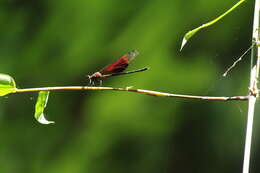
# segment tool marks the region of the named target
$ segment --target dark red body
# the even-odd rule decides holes
[[[102,69],[102,70],[91,75],[88,75],[88,77],[90,81],[91,85],[92,83],[93,85],[95,80],[100,80],[102,78],[108,77],[114,75],[123,71],[127,68],[130,62],[139,54],[138,51],[134,50],[132,51],[131,51],[119,58],[118,60]]]
[[[124,71],[128,66],[129,64],[129,60],[127,55],[124,55],[115,62],[111,64],[104,68],[101,72],[102,74],[115,73]]]
[[[139,54],[136,50],[132,50],[134,51],[131,51],[121,57],[115,62],[109,65],[100,71],[100,73],[105,74],[116,73],[124,71],[128,66],[130,62],[131,61]]]

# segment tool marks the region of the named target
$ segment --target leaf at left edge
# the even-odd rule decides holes
[[[15,93],[17,89],[16,86],[15,80],[9,75],[0,73],[0,96],[4,96],[8,94]]]
[[[50,124],[55,122],[53,121],[49,121],[45,118],[44,114],[44,110],[47,104],[49,95],[50,92],[48,91],[40,91],[38,95],[37,101],[35,107],[35,112],[34,116],[37,121],[42,124]]]

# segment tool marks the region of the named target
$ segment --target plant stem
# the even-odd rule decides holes
[[[81,86],[63,86],[59,87],[50,87],[36,88],[18,89],[14,92],[17,93],[33,92],[46,91],[58,91],[77,90],[108,90],[121,91],[125,91],[132,92],[141,93],[153,96],[169,97],[173,97],[191,99],[208,100],[215,101],[223,101],[238,100],[243,101],[248,100],[249,97],[247,96],[239,96],[223,97],[203,96],[186,95],[178,94],[174,94],[162,92],[148,90],[138,89],[133,89],[130,87],[123,88],[103,87],[99,87]]]
[[[255,0],[254,22],[253,24],[252,43],[254,45],[252,49],[251,56],[251,68],[250,79],[250,83],[249,90],[250,88],[249,96],[248,109],[248,113],[247,118],[248,116],[247,125],[246,135],[245,144],[244,157],[243,166],[243,173],[249,173],[250,161],[251,142],[252,140],[253,125],[254,111],[255,107],[256,99],[258,96],[258,92],[257,85],[259,73],[260,59],[260,52],[258,42],[259,44],[259,24],[260,0]],[[255,57],[256,55],[256,63],[254,63]]]

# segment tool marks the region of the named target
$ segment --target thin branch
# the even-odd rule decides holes
[[[107,90],[120,91],[133,92],[146,94],[151,96],[170,97],[182,98],[191,99],[205,100],[216,101],[229,101],[233,100],[244,101],[248,100],[250,98],[247,96],[233,96],[229,97],[223,96],[224,97],[205,96],[183,95],[181,94],[174,94],[162,92],[148,90],[138,89],[133,89],[132,87],[122,88],[104,87],[100,87],[80,86],[63,86],[61,87],[51,87],[35,88],[21,89],[17,89],[15,93],[35,92],[44,91],[59,91],[78,90]]]
[[[251,50],[255,43],[253,43],[239,58],[235,61],[234,62],[225,72],[222,76],[225,77],[227,76],[228,72],[234,68],[238,62],[242,61],[242,58]]]
[[[258,96],[258,90],[257,85],[259,73],[260,59],[260,49],[259,45],[254,43],[259,43],[259,22],[260,4],[259,0],[255,0],[254,23],[253,21],[253,25],[252,42],[255,45],[252,47],[251,58],[251,68],[250,79],[250,83],[249,90],[250,88],[249,96],[247,122],[247,126],[245,144],[244,154],[243,169],[243,173],[249,173],[250,161],[250,156],[251,146],[253,127],[253,122],[254,114],[256,99]],[[254,62],[255,56],[256,58],[256,65]]]

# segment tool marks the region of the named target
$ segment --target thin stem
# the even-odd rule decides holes
[[[146,94],[151,96],[170,97],[182,98],[191,99],[205,100],[216,101],[229,101],[233,100],[244,101],[248,100],[249,97],[247,96],[238,96],[224,97],[204,96],[185,95],[179,94],[174,94],[162,92],[148,90],[138,89],[132,89],[131,87],[123,88],[102,87],[98,87],[80,86],[62,86],[60,87],[50,87],[36,88],[18,89],[14,92],[17,93],[35,92],[44,91],[59,91],[78,90],[107,90],[120,91],[133,92]]]
[[[257,85],[259,72],[260,60],[259,40],[259,24],[260,0],[255,0],[255,4],[254,19],[253,25],[252,42],[255,46],[253,46],[251,54],[251,68],[250,79],[250,83],[249,90],[250,88],[249,96],[247,122],[247,126],[245,144],[244,156],[243,167],[243,173],[249,173],[250,161],[250,156],[251,146],[253,127],[253,122],[254,114],[256,99],[258,96],[258,92]],[[254,63],[255,55],[257,58],[256,63]],[[255,44],[253,43],[257,43],[258,44]]]
[[[255,43],[253,43],[239,58],[235,61],[233,63],[225,72],[222,76],[225,77],[227,76],[228,72],[234,68],[237,64],[238,63],[243,60],[241,59],[251,50]]]

